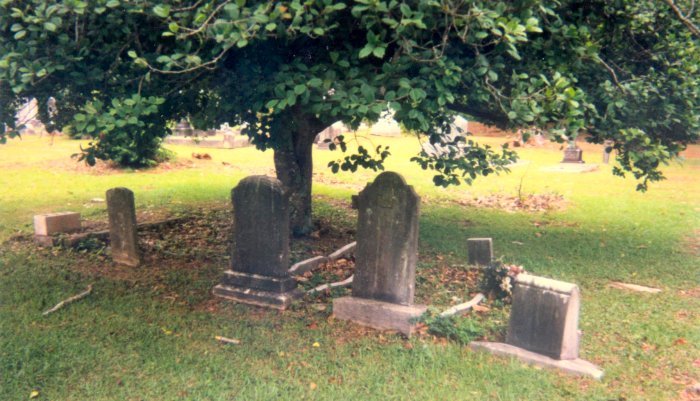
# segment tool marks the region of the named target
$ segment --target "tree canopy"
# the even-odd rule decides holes
[[[588,140],[597,144],[609,139],[618,154],[616,174],[633,173],[643,191],[649,182],[664,178],[658,167],[678,156],[688,142],[697,140],[700,127],[700,39],[694,32],[692,1],[616,0],[573,1],[367,0],[250,1],[240,0],[158,1],[80,0],[0,0],[0,118],[8,127],[0,133],[0,141],[14,134],[14,112],[24,99],[56,97],[59,108],[51,123],[92,135],[96,140],[82,155],[89,163],[98,158],[120,159],[123,164],[149,164],[155,153],[138,151],[156,149],[167,122],[187,116],[198,126],[211,127],[220,122],[247,123],[246,132],[260,149],[273,148],[277,173],[292,195],[294,229],[301,234],[310,228],[311,152],[314,135],[338,119],[356,128],[362,121],[375,121],[388,109],[408,129],[435,142],[444,142],[454,113],[507,129],[525,128],[542,130],[560,141],[586,132]],[[460,184],[503,169],[516,156],[508,149],[496,150],[468,141],[463,151],[434,155],[420,153],[413,159],[423,167],[434,169],[436,185]],[[331,166],[335,169],[381,168],[389,149],[363,149]],[[46,107],[40,108],[44,121],[50,121]]]

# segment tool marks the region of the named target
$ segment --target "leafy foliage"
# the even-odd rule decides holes
[[[74,115],[74,126],[76,130],[88,134],[99,141],[90,143],[77,158],[84,161],[93,166],[96,159],[111,160],[122,166],[139,167],[150,166],[156,163],[161,138],[166,135],[165,121],[162,116],[158,114],[158,106],[164,103],[164,98],[153,97],[145,98],[134,94],[131,98],[122,99],[112,99],[111,104],[107,107],[99,100],[87,103],[80,112]]]
[[[65,124],[90,102],[129,98],[133,95],[163,97],[157,113],[172,120],[190,114],[191,120],[202,127],[225,121],[248,123],[247,133],[260,149],[310,148],[310,136],[339,119],[355,128],[363,121],[375,121],[389,109],[407,130],[430,138],[430,143],[444,143],[454,113],[506,128],[534,127],[547,130],[557,140],[573,139],[582,131],[592,143],[613,140],[619,163],[618,174],[631,173],[640,180],[639,189],[663,177],[658,167],[678,156],[688,142],[698,139],[700,93],[698,38],[666,3],[649,0],[591,1],[412,1],[408,0],[304,1],[169,1],[147,0],[136,3],[118,0],[24,1],[0,1],[0,83],[2,120],[12,128],[13,111],[23,98],[55,96],[61,108],[57,125]],[[469,183],[477,176],[499,171],[516,156],[508,149],[495,152],[472,142],[463,154],[416,156],[416,163],[436,171],[436,185]],[[380,149],[331,165],[333,169],[381,168],[385,150]],[[93,153],[95,157],[112,157],[106,151]]]
[[[466,317],[454,316],[443,317],[437,312],[431,308],[425,314],[421,316],[421,322],[428,326],[428,331],[432,334],[448,338],[461,344],[467,344],[476,339],[483,336],[487,331],[483,322],[471,317]]]

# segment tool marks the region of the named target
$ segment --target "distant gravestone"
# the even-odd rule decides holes
[[[215,295],[240,302],[262,306],[284,309],[301,294],[296,288],[296,281],[289,275],[289,210],[288,199],[279,180],[265,176],[252,176],[244,179],[232,191],[232,199],[234,210],[234,241],[231,268],[225,272],[221,284],[214,288]]]
[[[487,266],[493,261],[493,247],[491,238],[470,238],[467,240],[468,252],[468,263],[471,265],[476,265]]]
[[[419,316],[426,310],[425,306],[413,304],[415,287],[415,272],[417,256],[419,197],[398,173],[385,172],[380,175],[360,193],[357,199],[359,214],[357,234],[357,245],[355,253],[356,265],[351,297],[338,298],[334,302],[334,313],[337,318],[352,321],[379,329],[392,329],[410,335],[414,328],[412,319]]]
[[[580,296],[578,285],[525,274],[521,274],[516,277],[513,293],[513,305],[505,344],[499,343],[473,342],[470,346],[474,349],[483,349],[497,354],[514,356],[528,363],[559,369],[572,374],[585,375],[600,379],[603,374],[602,370],[589,362],[579,359],[579,346],[580,334],[578,330],[580,303]]]
[[[567,147],[564,151],[564,157],[561,163],[586,163],[582,159],[582,149],[575,147]]]
[[[140,264],[140,253],[138,247],[137,225],[136,220],[134,195],[132,191],[126,188],[120,187],[107,190],[106,197],[109,223],[110,243],[113,262],[125,265],[135,267]]]

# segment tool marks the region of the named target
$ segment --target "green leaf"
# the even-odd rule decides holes
[[[133,50],[129,50],[127,53],[127,55],[133,59],[137,58],[137,53]]]
[[[106,7],[110,8],[114,8],[119,6],[120,4],[119,0],[111,0],[106,3]]]
[[[265,29],[269,32],[276,30],[277,24],[273,22],[266,24]]]
[[[157,17],[166,18],[169,16],[171,7],[169,6],[171,5],[163,4],[159,4],[153,7],[153,11]]]
[[[25,37],[27,33],[27,31],[25,30],[21,30],[17,32],[16,32],[14,36],[14,39],[19,40]]]
[[[384,57],[386,49],[386,47],[377,47],[373,49],[373,52],[372,52],[375,57],[380,58],[380,59]]]
[[[300,95],[304,93],[306,90],[306,86],[303,84],[299,84],[294,87],[294,92],[296,95]]]
[[[368,43],[366,46],[361,49],[359,53],[359,57],[360,59],[368,57],[372,53],[374,49],[373,45],[372,45]]]
[[[307,83],[308,86],[314,88],[319,87],[321,86],[323,82],[321,79],[317,78],[311,78]]]

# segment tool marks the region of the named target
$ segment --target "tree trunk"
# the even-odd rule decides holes
[[[274,148],[274,159],[277,177],[285,187],[290,197],[290,218],[291,230],[294,236],[304,236],[310,234],[313,229],[311,214],[311,202],[313,163],[312,157],[313,143],[315,136],[324,128],[322,123],[314,117],[298,113],[290,118],[290,124],[286,127],[291,131],[279,137],[285,139]]]

